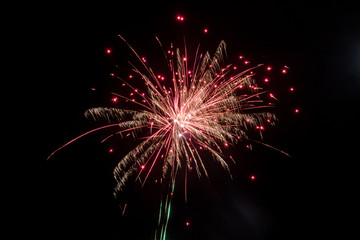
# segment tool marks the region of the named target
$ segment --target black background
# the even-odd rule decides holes
[[[6,183],[11,183],[9,224],[14,227],[12,235],[50,239],[62,238],[71,239],[150,239],[154,230],[159,192],[158,186],[151,182],[142,189],[135,184],[128,194],[128,207],[124,217],[112,193],[114,185],[112,169],[121,153],[129,144],[119,142],[115,147],[116,153],[110,156],[107,152],[108,145],[99,144],[99,135],[91,136],[61,151],[48,162],[46,157],[58,147],[94,126],[91,122],[84,119],[83,114],[88,107],[110,105],[108,90],[118,88],[117,83],[108,77],[115,64],[119,65],[118,71],[126,76],[130,68],[127,61],[133,58],[126,46],[116,35],[120,34],[142,54],[154,59],[162,54],[154,38],[158,36],[167,45],[173,41],[181,43],[184,32],[190,47],[201,40],[204,27],[210,29],[204,40],[204,48],[212,52],[220,40],[226,40],[230,62],[241,53],[255,63],[272,62],[289,66],[288,83],[283,80],[273,87],[280,95],[280,121],[278,126],[265,135],[265,141],[288,152],[292,157],[288,157],[257,145],[252,153],[238,145],[234,151],[240,161],[233,169],[234,180],[230,180],[220,168],[214,168],[209,180],[192,178],[189,190],[189,202],[185,207],[181,185],[174,198],[174,208],[168,231],[169,239],[287,239],[322,238],[326,236],[345,237],[354,226],[349,220],[353,213],[355,173],[357,117],[359,106],[360,17],[354,4],[332,1],[326,3],[300,2],[233,2],[176,3],[158,3],[74,4],[56,3],[8,7],[13,13],[9,20],[15,22],[9,34],[14,38],[9,48],[17,50],[11,58],[16,65],[9,80],[13,83],[14,120],[16,132],[9,141],[14,148],[9,161],[19,163],[15,172]],[[290,82],[297,90],[289,97],[286,92]],[[184,15],[186,21],[180,25],[175,18],[178,13]],[[296,117],[292,112],[295,105],[302,111]],[[114,51],[110,57],[104,52],[109,47]],[[257,176],[256,182],[248,180],[251,173]],[[184,227],[187,220],[191,222],[190,227]],[[90,91],[93,86],[97,91]]]

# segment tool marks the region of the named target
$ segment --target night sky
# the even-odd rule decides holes
[[[110,92],[120,88],[120,84],[108,76],[114,70],[126,77],[130,72],[128,61],[138,64],[126,46],[117,35],[121,34],[140,54],[148,57],[154,69],[161,68],[162,53],[155,39],[157,35],[167,47],[172,41],[182,47],[184,34],[191,51],[201,40],[202,48],[213,53],[221,39],[227,43],[228,63],[235,62],[239,55],[245,55],[253,64],[268,63],[277,66],[288,65],[290,70],[285,78],[279,77],[271,89],[279,95],[279,122],[275,127],[264,132],[264,141],[289,153],[291,158],[256,144],[252,152],[240,145],[231,149],[239,162],[231,167],[234,179],[230,179],[220,167],[210,168],[210,180],[191,178],[188,204],[184,205],[184,191],[180,184],[174,195],[173,210],[168,229],[168,239],[322,239],[329,236],[346,237],[355,224],[348,221],[353,209],[356,173],[354,168],[357,138],[360,95],[360,16],[355,6],[341,1],[329,1],[325,4],[315,4],[310,1],[266,2],[253,1],[209,2],[192,4],[149,3],[109,4],[58,4],[22,6],[15,17],[18,22],[13,30],[17,52],[15,69],[20,77],[14,87],[19,134],[13,144],[19,154],[21,165],[9,181],[16,183],[13,190],[16,201],[9,221],[16,229],[10,233],[16,238],[20,236],[44,239],[151,239],[156,225],[159,191],[158,186],[152,182],[142,188],[132,183],[124,197],[128,204],[124,217],[119,206],[125,201],[115,199],[112,193],[115,182],[111,172],[117,161],[132,144],[124,141],[100,144],[101,134],[94,134],[60,151],[49,161],[45,161],[48,155],[67,141],[96,126],[82,115],[86,109],[98,106],[112,106]],[[177,13],[186,18],[182,24],[176,21]],[[288,86],[295,86],[295,93],[289,94]],[[114,155],[107,154],[110,147],[115,149]],[[294,108],[300,108],[300,114],[294,114]],[[203,28],[208,28],[209,32],[204,37]],[[105,53],[109,47],[112,51],[111,56]],[[257,176],[253,182],[250,178],[251,174]]]

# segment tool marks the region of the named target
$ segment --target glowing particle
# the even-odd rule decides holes
[[[238,68],[235,66],[232,68],[235,70]]]
[[[183,61],[187,61],[187,58],[185,57],[184,56]]]
[[[266,78],[265,77],[264,82],[269,82],[269,80],[270,79]]]
[[[92,91],[96,91],[96,88],[91,88]]]
[[[111,147],[108,152],[111,153],[113,153],[113,149]]]
[[[180,137],[184,136],[180,133],[177,135]]]
[[[288,70],[284,69],[282,71],[283,74],[287,73],[287,71]]]
[[[118,98],[116,97],[114,97],[110,100],[115,103],[118,101]]]
[[[253,175],[251,175],[250,178],[251,180],[255,180],[257,178]]]
[[[129,75],[130,80],[132,78],[134,77],[131,75]]]
[[[299,113],[300,111],[298,108],[294,110],[295,113]]]
[[[249,64],[250,62],[246,60],[245,59],[244,64]]]
[[[178,14],[176,19],[179,21],[184,21],[184,17],[180,15],[179,16]]]
[[[106,49],[106,53],[109,54],[111,54],[111,49],[107,48],[109,49]]]
[[[241,55],[240,54],[239,59],[243,59],[243,56]]]
[[[208,33],[208,29],[206,27],[204,30],[204,33]]]
[[[144,169],[146,167],[143,165],[141,165],[141,169]]]
[[[185,224],[187,227],[190,225],[190,222],[187,221]]]
[[[111,76],[114,76],[114,73],[110,73]]]
[[[227,147],[228,147],[228,143],[225,143],[224,146]]]
[[[292,92],[295,90],[294,87],[290,87],[289,91],[290,90]]]
[[[266,69],[269,71],[272,69],[271,65],[270,67],[269,65]]]

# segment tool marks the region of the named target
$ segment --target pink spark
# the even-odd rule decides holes
[[[141,169],[144,169],[146,167],[143,165],[141,165]]]
[[[113,153],[113,149],[111,147],[109,150],[109,153]]]
[[[208,29],[206,27],[204,30],[204,33],[207,33],[208,31]]]
[[[295,113],[299,113],[301,111],[299,109],[295,109],[294,111]]]
[[[107,48],[109,49],[106,49],[106,53],[109,54],[111,54],[111,49]]]
[[[245,64],[249,64],[249,61],[245,60],[244,63]]]
[[[184,21],[184,17],[180,15],[178,15],[177,18],[178,21]]]
[[[117,97],[114,97],[110,100],[113,100],[111,101],[115,103],[119,100],[118,99]]]
[[[282,71],[283,74],[287,73],[287,71],[288,70],[284,69]]]
[[[269,82],[269,80],[270,79],[266,78],[265,77],[264,82]]]
[[[290,91],[293,92],[295,89],[292,87],[290,87]]]
[[[270,66],[268,66],[267,69],[269,71],[273,68]]]
[[[239,59],[243,59],[243,56],[241,55],[240,54]]]
[[[253,175],[251,175],[250,179],[253,180],[255,180],[257,178]]]
[[[187,221],[185,224],[187,227],[190,225],[190,222]]]

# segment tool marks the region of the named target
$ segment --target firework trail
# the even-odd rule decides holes
[[[143,72],[133,65],[133,70],[143,82],[146,91],[142,92],[128,82],[119,77],[116,77],[132,90],[132,94],[136,95],[142,100],[138,101],[112,91],[113,97],[123,99],[138,105],[132,110],[107,107],[90,108],[85,112],[85,116],[96,120],[108,120],[109,124],[89,131],[70,141],[53,152],[49,158],[56,152],[75,141],[91,133],[108,128],[118,129],[102,141],[106,141],[115,135],[145,130],[151,132],[139,139],[142,141],[119,161],[113,172],[115,178],[117,182],[114,193],[121,191],[129,180],[133,176],[144,185],[155,167],[161,166],[164,191],[160,205],[158,224],[158,229],[155,234],[155,239],[165,239],[167,227],[171,209],[171,201],[175,186],[175,182],[178,171],[184,171],[185,180],[185,202],[187,198],[186,190],[188,174],[195,172],[198,177],[204,176],[209,177],[202,151],[209,154],[230,174],[228,162],[234,160],[225,156],[224,149],[241,141],[250,141],[259,142],[248,138],[248,132],[261,126],[266,122],[275,122],[276,116],[270,111],[273,105],[266,104],[260,97],[266,92],[257,86],[254,80],[252,70],[261,66],[257,66],[235,74],[232,65],[222,66],[226,49],[225,41],[220,42],[212,57],[208,52],[201,54],[198,46],[192,65],[185,46],[184,53],[170,45],[172,49],[164,53],[168,65],[171,78],[170,86],[166,86],[162,76],[157,76],[144,60],[126,41],[123,37],[119,36],[129,47],[142,64]]]

